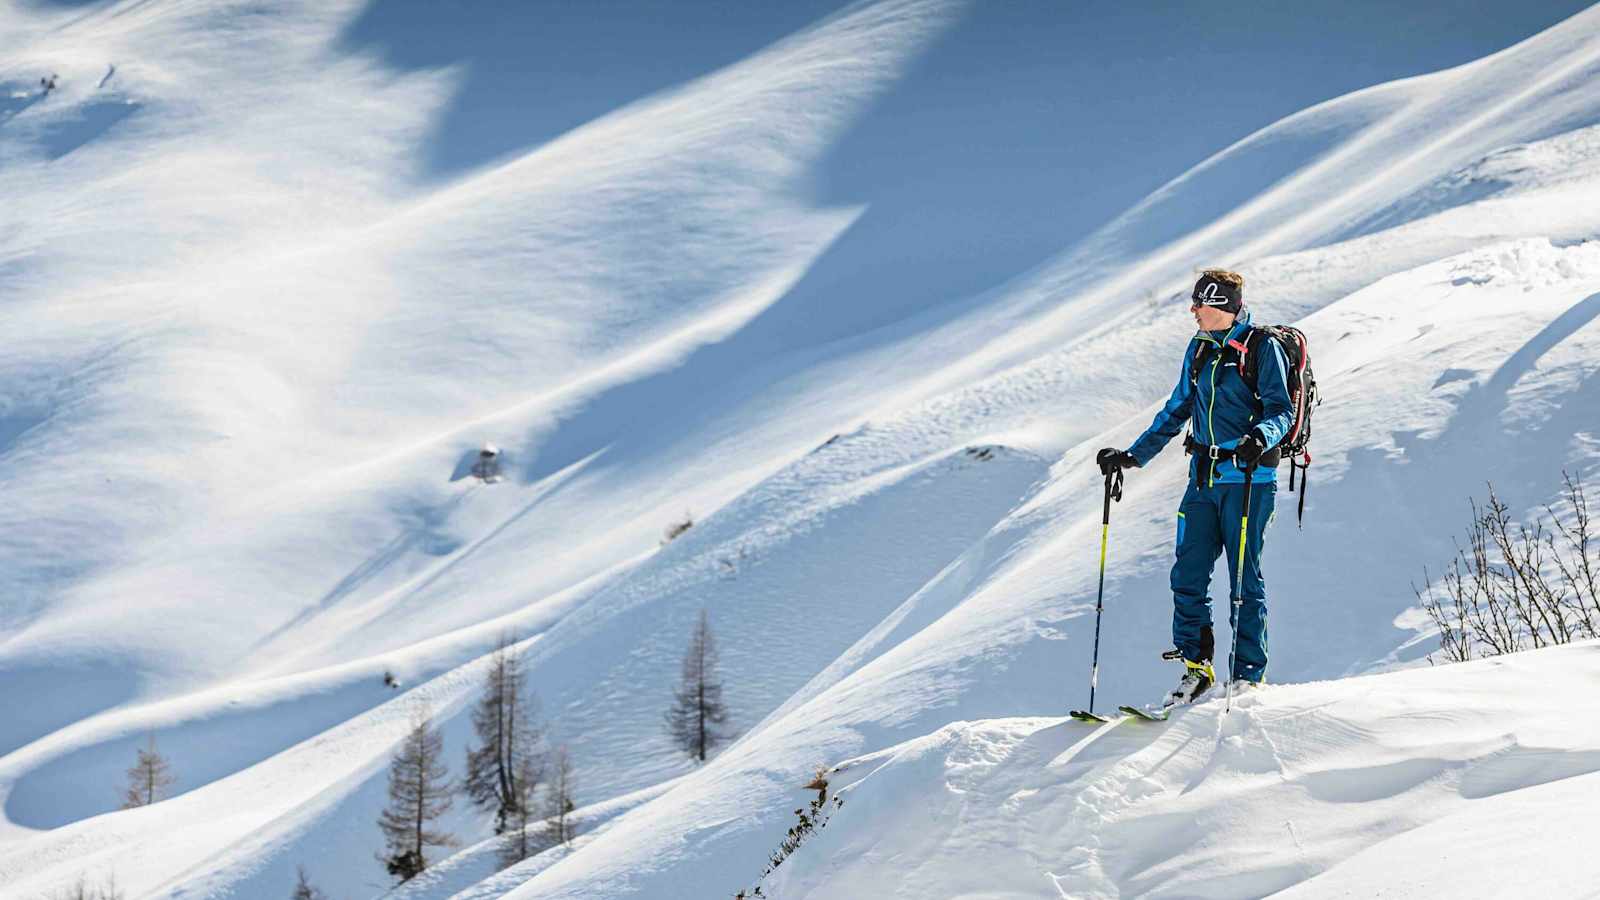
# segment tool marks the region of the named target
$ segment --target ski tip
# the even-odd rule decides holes
[[[1073,710],[1068,713],[1071,718],[1079,721],[1099,723],[1100,724],[1109,724],[1112,720],[1107,717],[1084,710]]]
[[[1121,711],[1135,717],[1148,721],[1166,721],[1170,713],[1170,710],[1155,711],[1143,708],[1126,705],[1118,707]]]

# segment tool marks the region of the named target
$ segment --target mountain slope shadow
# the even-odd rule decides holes
[[[405,69],[431,69],[454,65],[463,66],[461,87],[439,119],[425,151],[425,178],[443,181],[511,154],[527,151],[625,105],[727,66],[848,5],[844,0],[802,0],[781,4],[722,2],[673,3],[668,0],[612,0],[580,4],[543,0],[486,0],[467,8],[422,0],[375,0],[348,27],[340,40],[346,49],[379,52],[386,63]]]

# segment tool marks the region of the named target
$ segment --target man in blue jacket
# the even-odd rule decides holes
[[[1237,657],[1230,660],[1230,676],[1240,688],[1261,683],[1267,661],[1266,596],[1259,563],[1265,533],[1275,508],[1277,446],[1292,423],[1293,411],[1286,378],[1287,363],[1282,348],[1270,337],[1249,342],[1250,316],[1244,308],[1242,275],[1214,268],[1201,275],[1192,292],[1191,310],[1199,329],[1187,346],[1175,389],[1150,426],[1127,450],[1106,447],[1096,457],[1102,471],[1144,466],[1190,422],[1184,448],[1193,456],[1189,482],[1177,515],[1176,559],[1170,581],[1174,597],[1173,649],[1163,656],[1185,662],[1185,673],[1163,704],[1168,707],[1195,701],[1215,683],[1212,602],[1208,593],[1214,562],[1226,550],[1231,591],[1230,622],[1236,637]],[[1251,479],[1242,586],[1235,583],[1247,469]],[[1260,353],[1254,390],[1246,381],[1242,359],[1249,352]]]

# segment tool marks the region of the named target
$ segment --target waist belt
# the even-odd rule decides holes
[[[1221,461],[1232,460],[1236,455],[1234,449],[1205,444],[1195,440],[1192,435],[1185,435],[1184,446],[1185,452],[1197,458],[1196,480],[1198,484],[1209,485],[1214,480],[1218,465]],[[1277,468],[1281,459],[1280,449],[1276,446],[1260,455],[1256,468]]]

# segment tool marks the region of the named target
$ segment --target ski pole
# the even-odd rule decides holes
[[[1098,678],[1098,654],[1101,626],[1110,511],[1113,500],[1121,501],[1123,476],[1120,468],[1113,468],[1105,474],[1105,486],[1102,523],[1102,536],[1099,566],[1099,586],[1097,597],[1095,630],[1093,650],[1090,694],[1088,711],[1092,714],[1094,710],[1094,701]]]
[[[1232,648],[1229,659],[1229,678],[1226,690],[1226,705],[1225,712],[1231,712],[1231,699],[1233,682],[1237,672],[1236,667],[1239,633],[1242,623],[1243,581],[1248,533],[1248,518],[1251,500],[1251,491],[1255,464],[1245,468],[1245,486],[1241,522],[1238,557],[1232,602],[1233,609]]]

